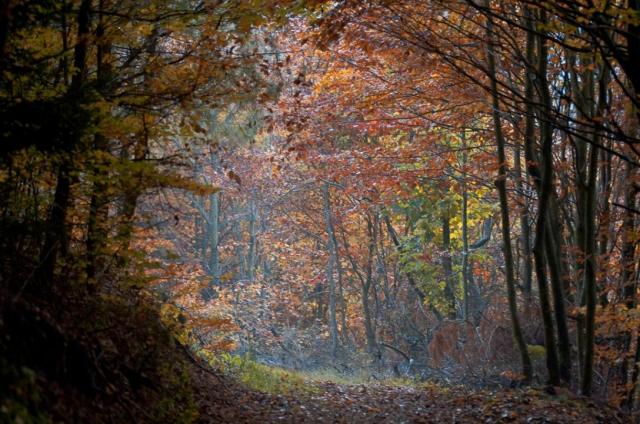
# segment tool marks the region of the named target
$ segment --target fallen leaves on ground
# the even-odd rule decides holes
[[[216,378],[201,372],[199,384],[204,388],[199,392],[198,401],[201,407],[201,423],[371,423],[578,423],[582,424],[599,423],[632,423],[632,418],[602,404],[581,398],[552,397],[542,391],[531,389],[494,391],[475,391],[461,387],[443,387],[435,385],[406,386],[388,385],[380,383],[364,385],[343,385],[332,383],[310,383],[321,389],[310,394],[295,396],[273,395],[246,390],[225,377]]]

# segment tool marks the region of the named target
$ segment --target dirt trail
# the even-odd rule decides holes
[[[578,423],[582,424],[599,423],[632,423],[634,419],[608,407],[589,400],[561,396],[553,397],[536,390],[513,390],[493,392],[476,392],[461,388],[392,386],[383,384],[346,386],[332,383],[312,383],[316,393],[299,397],[263,394],[230,387],[216,391],[213,397],[205,396],[201,399],[201,423],[214,423],[357,423]]]

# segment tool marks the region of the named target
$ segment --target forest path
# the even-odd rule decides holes
[[[631,418],[610,408],[592,401],[566,396],[553,397],[538,390],[500,390],[496,392],[474,391],[459,387],[446,387],[427,385],[414,387],[379,384],[355,385],[344,385],[326,382],[322,383],[310,383],[310,394],[295,396],[272,395],[236,389],[230,398],[225,396],[223,408],[217,405],[201,416],[201,422],[266,423],[464,423],[629,423]]]

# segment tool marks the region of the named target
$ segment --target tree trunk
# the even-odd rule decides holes
[[[87,276],[90,284],[95,284],[104,271],[104,264],[101,257],[105,254],[104,250],[108,234],[107,222],[109,209],[108,188],[109,164],[106,158],[110,153],[108,149],[108,141],[104,135],[97,133],[94,140],[93,184],[90,202],[86,245],[87,255]],[[111,45],[105,42],[104,0],[99,0],[98,23],[96,30],[96,36],[98,44],[96,58],[98,89],[104,93],[110,92],[108,80],[111,73],[111,67],[108,61],[111,49]]]
[[[469,317],[469,307],[470,303],[469,296],[469,276],[468,263],[469,259],[468,226],[468,197],[466,177],[468,156],[466,139],[466,135],[463,129],[461,137],[463,156],[462,194],[462,239],[463,243],[462,262],[463,296],[463,318],[468,321]]]
[[[362,286],[362,302],[365,328],[367,343],[367,351],[373,355],[377,348],[374,327],[370,309],[369,298],[370,289],[373,282],[373,259],[375,252],[377,232],[369,216],[367,216],[367,231],[369,235],[369,243],[368,256],[365,276],[365,280]]]
[[[42,286],[46,287],[52,282],[59,253],[66,253],[68,230],[66,223],[67,214],[71,201],[71,192],[73,161],[73,153],[81,140],[77,138],[69,141],[67,153],[63,153],[57,174],[57,180],[54,198],[47,224],[47,232],[40,257],[40,267],[39,272]],[[91,5],[91,0],[83,0],[79,8],[77,19],[78,26],[77,41],[74,51],[74,63],[75,73],[70,85],[69,92],[79,102],[82,97],[83,86],[86,78],[87,57],[91,19],[90,9]]]
[[[450,248],[450,231],[449,218],[444,210],[441,218],[442,228],[442,234],[443,252],[442,260],[445,283],[444,293],[447,304],[447,314],[450,319],[455,320],[457,316],[456,309],[455,284],[455,277],[453,274],[453,269]]]
[[[547,210],[552,187],[547,168],[552,164],[541,162],[544,160],[535,153],[535,131],[533,118],[535,113],[534,81],[537,77],[534,65],[536,61],[535,47],[537,38],[538,42],[542,44],[542,37],[536,37],[533,21],[533,12],[527,7],[525,11],[527,31],[526,50],[527,65],[525,83],[526,113],[528,118],[525,133],[525,158],[528,172],[532,179],[537,190],[538,198],[538,217],[535,228],[535,238],[533,251],[543,325],[546,351],[546,364],[551,384],[557,384],[559,380],[559,367],[551,307],[549,301],[548,284],[546,276],[546,265],[544,243],[545,236],[551,236],[545,229],[546,221],[550,215]],[[549,122],[542,115],[538,115],[541,134],[544,138],[543,148],[549,158],[551,155],[551,138]],[[541,170],[541,164],[546,168]],[[543,175],[547,171],[547,178]],[[543,188],[543,183],[548,184]]]
[[[526,177],[522,171],[520,146],[518,144],[515,149],[514,156],[515,161],[514,168],[516,176],[516,189],[521,195],[522,203],[519,216],[521,231],[520,244],[522,255],[522,270],[521,274],[522,284],[522,289],[527,305],[531,302],[533,270],[533,265],[531,247],[531,228],[529,212],[529,201],[525,191],[525,186],[523,181]],[[533,131],[533,117],[526,116],[526,120],[531,122],[527,122],[525,132]]]
[[[338,329],[336,311],[336,288],[334,276],[334,272],[337,262],[337,257],[334,232],[331,214],[329,183],[325,182],[323,186],[323,212],[327,235],[327,245],[328,253],[327,270],[326,274],[328,283],[329,297],[329,324],[331,347],[331,352],[334,359],[337,355],[338,343]]]
[[[209,224],[209,234],[210,248],[211,250],[209,260],[209,270],[212,278],[210,284],[211,287],[216,286],[220,284],[220,271],[219,248],[219,191],[210,195]]]
[[[585,324],[585,340],[584,361],[582,373],[582,394],[586,396],[590,396],[592,391],[595,333],[595,320],[597,296],[596,290],[597,254],[595,239],[596,235],[595,210],[596,205],[595,198],[595,179],[597,172],[597,161],[598,153],[596,148],[592,146],[590,153],[589,168],[589,174],[586,197],[584,217],[585,221],[585,244],[584,253],[585,259],[584,288],[586,309]]]
[[[488,40],[487,47],[487,68],[491,82],[492,112],[499,167],[498,176],[496,184],[499,194],[501,217],[503,245],[503,252],[505,263],[505,273],[509,306],[513,333],[521,358],[522,373],[526,382],[531,380],[533,371],[531,362],[520,324],[517,309],[517,304],[514,275],[514,266],[510,232],[510,224],[506,183],[507,173],[507,161],[505,151],[505,142],[502,132],[500,114],[500,108],[495,59],[495,53],[493,43],[493,25],[492,18],[487,14],[486,35]],[[489,8],[489,0],[484,0],[485,7]]]
[[[247,263],[247,276],[250,281],[254,281],[255,277],[256,260],[257,250],[257,236],[256,225],[257,213],[255,201],[255,191],[253,191],[249,203],[249,243]]]
[[[596,235],[597,230],[595,213],[596,207],[596,188],[598,169],[598,160],[599,152],[595,146],[599,143],[599,135],[601,128],[597,128],[593,132],[590,149],[586,140],[582,140],[576,149],[577,167],[578,197],[579,241],[584,265],[582,302],[586,309],[584,320],[584,334],[581,390],[584,395],[588,396],[592,393],[595,332],[595,320],[597,297],[596,286],[597,274],[597,258]],[[593,72],[589,70],[587,77],[583,76],[584,87],[579,98],[582,104],[580,108],[590,118],[602,116],[605,110],[606,102],[606,91],[608,83],[607,71],[601,65],[600,70],[598,103],[594,114],[593,105],[594,101]],[[589,137],[586,130],[585,137]]]

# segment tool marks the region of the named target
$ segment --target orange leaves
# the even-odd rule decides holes
[[[194,318],[190,320],[190,324],[194,327],[206,331],[216,330],[219,331],[234,331],[238,329],[237,325],[229,318],[207,317],[201,318]]]
[[[226,352],[231,351],[236,348],[236,342],[227,339],[223,339],[209,343],[204,346],[204,349],[210,352],[219,352],[224,351]]]
[[[598,331],[600,334],[605,335],[615,334],[621,331],[632,331],[640,327],[640,307],[637,307],[629,309],[624,303],[611,303],[606,307],[601,309],[597,315]],[[580,312],[584,313],[584,309]]]

